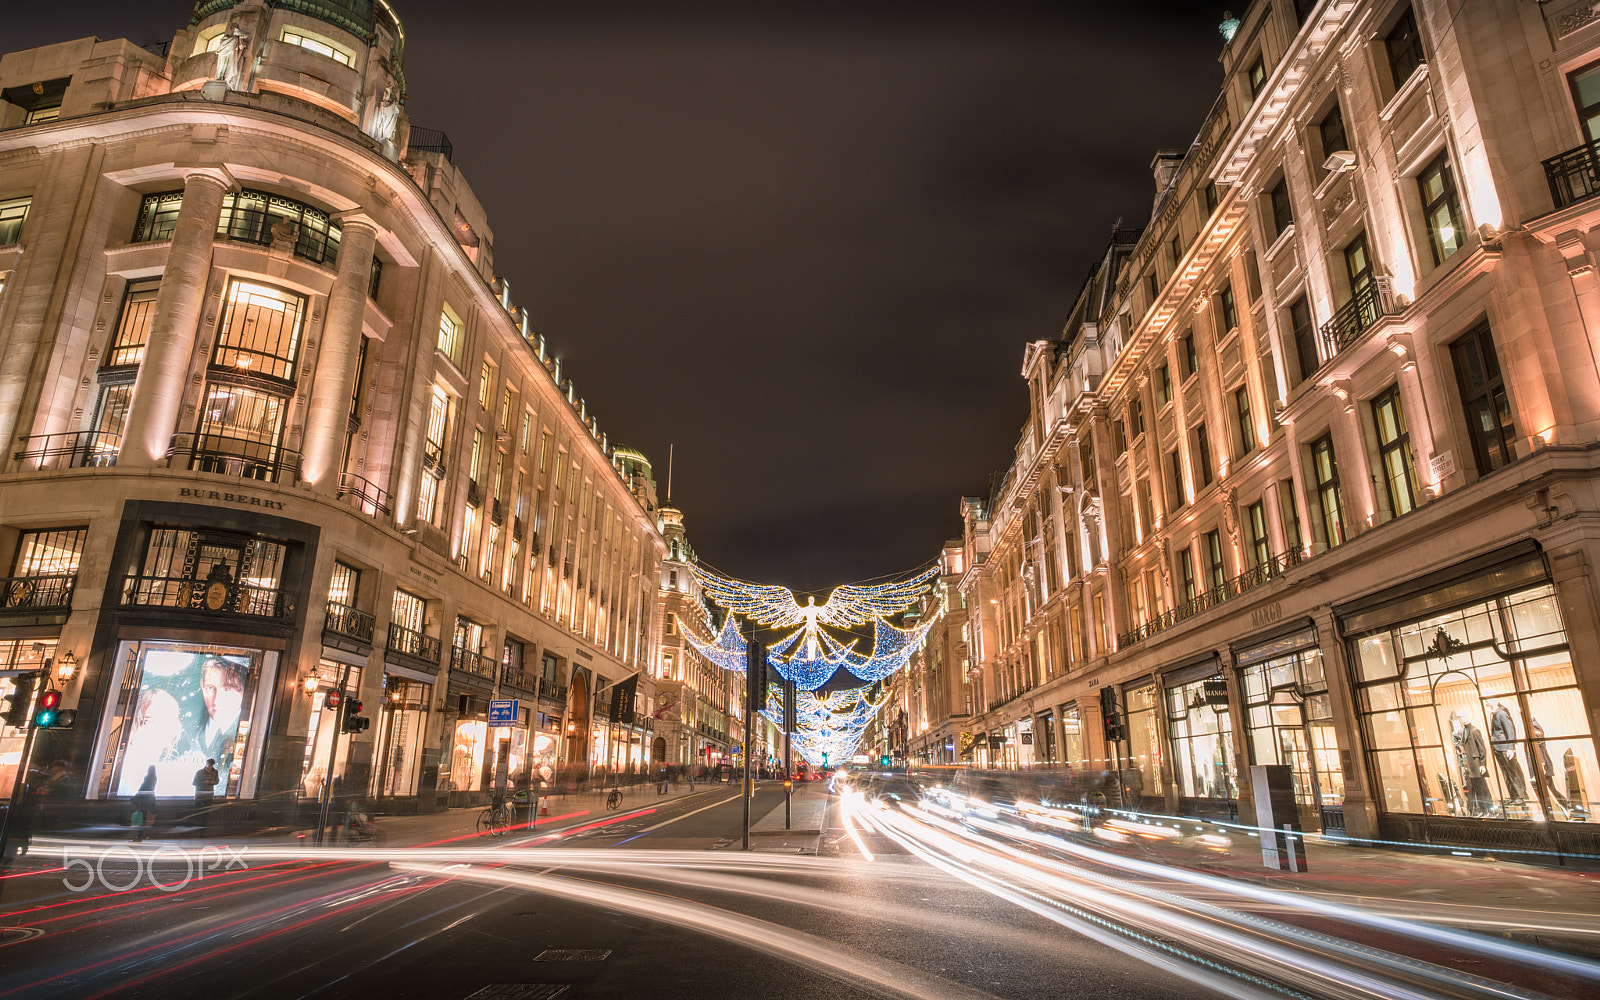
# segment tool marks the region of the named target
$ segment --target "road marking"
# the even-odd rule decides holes
[[[655,830],[724,804],[737,800],[741,797],[736,794],[725,799],[700,808],[683,815],[666,820],[646,828],[633,836],[626,839],[613,846],[619,846]]]

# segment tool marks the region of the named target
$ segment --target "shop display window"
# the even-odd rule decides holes
[[[1166,690],[1169,732],[1174,759],[1173,776],[1179,792],[1185,798],[1231,800],[1237,797],[1231,736],[1230,714],[1226,704],[1213,705],[1207,700],[1205,690],[1207,682],[1220,682],[1221,676],[1217,675],[1170,687]]]
[[[420,759],[429,703],[433,688],[433,684],[385,673],[382,709],[378,712],[375,760],[373,771],[374,794],[378,796],[407,796],[415,794]]]
[[[1509,594],[1428,619],[1397,625],[1383,632],[1353,640],[1363,719],[1369,742],[1369,761],[1381,790],[1379,802],[1389,812],[1486,819],[1587,822],[1593,816],[1599,774],[1594,746],[1553,587],[1545,585]]]
[[[1125,688],[1124,693],[1128,736],[1127,743],[1130,760],[1123,776],[1124,790],[1130,807],[1137,808],[1142,796],[1159,796],[1163,794],[1162,770],[1163,752],[1158,730],[1156,685],[1151,683]]]
[[[1290,765],[1296,802],[1334,808],[1344,803],[1344,778],[1339,763],[1339,745],[1333,720],[1321,650],[1314,646],[1241,668],[1240,677],[1252,763]]]

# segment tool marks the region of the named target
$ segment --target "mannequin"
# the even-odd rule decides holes
[[[1451,712],[1450,724],[1462,780],[1462,787],[1466,794],[1468,814],[1475,816],[1483,815],[1493,808],[1493,799],[1487,780],[1488,747],[1481,732],[1466,720],[1462,711]]]
[[[1515,722],[1509,710],[1501,702],[1493,702],[1490,723],[1490,738],[1496,761],[1506,785],[1509,804],[1518,805],[1524,803],[1527,797],[1526,781],[1516,754],[1517,731]]]
[[[1572,811],[1570,802],[1557,785],[1555,768],[1547,747],[1544,730],[1538,720],[1530,720],[1530,737],[1535,748],[1534,763],[1538,781],[1549,794],[1554,805],[1566,816],[1570,819]]]

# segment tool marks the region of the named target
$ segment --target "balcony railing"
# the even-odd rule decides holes
[[[168,452],[169,468],[185,467],[192,470],[268,482],[292,483],[298,472],[301,457],[298,452],[262,442],[207,434],[203,435],[176,435]]]
[[[453,158],[453,146],[447,135],[442,131],[412,125],[409,131],[408,151],[421,152],[436,152],[442,154],[448,163]]]
[[[279,589],[217,580],[154,577],[129,575],[124,581],[121,599],[122,606],[165,608],[210,613],[238,615],[279,621],[291,619],[294,613],[294,601]]]
[[[21,613],[51,610],[64,610],[70,607],[75,581],[75,574],[0,578],[0,612]]]
[[[559,703],[565,703],[567,696],[568,686],[552,683],[542,683],[539,692],[539,698]]]
[[[1372,326],[1381,317],[1397,311],[1387,288],[1388,278],[1380,278],[1362,284],[1353,296],[1323,325],[1322,330],[1329,358],[1333,357],[1357,341],[1362,333]]]
[[[337,496],[359,510],[371,517],[388,517],[391,513],[391,496],[375,484],[361,476],[350,473],[343,473],[341,478]]]
[[[539,678],[539,674],[526,670],[514,669],[508,666],[502,666],[500,682],[537,695]]]
[[[375,616],[333,601],[327,602],[323,631],[329,633],[358,641],[369,645],[373,642],[375,627]]]
[[[1560,209],[1600,193],[1600,142],[1590,142],[1543,161],[1545,171],[1555,208]]]
[[[1289,569],[1299,564],[1304,556],[1298,548],[1277,556],[1186,601],[1169,611],[1146,622],[1133,630],[1118,635],[1118,647],[1123,648],[1147,638],[1282,576]]]
[[[21,447],[12,455],[16,461],[35,461],[39,470],[114,466],[122,444],[120,434],[98,431],[79,432],[29,436],[20,438]]]
[[[428,662],[436,667],[439,663],[441,652],[440,640],[392,622],[389,627],[387,647],[390,651]]]
[[[451,669],[486,678],[492,681],[497,674],[499,664],[491,658],[458,646],[451,646]]]

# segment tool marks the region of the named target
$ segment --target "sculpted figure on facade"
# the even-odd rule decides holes
[[[392,83],[385,86],[382,96],[375,104],[370,114],[366,130],[367,134],[381,145],[387,145],[393,141],[400,113],[402,107],[396,87]]]
[[[231,25],[218,40],[216,51],[217,58],[214,78],[223,82],[230,90],[243,91],[247,89],[251,58],[250,36],[236,25]]]

